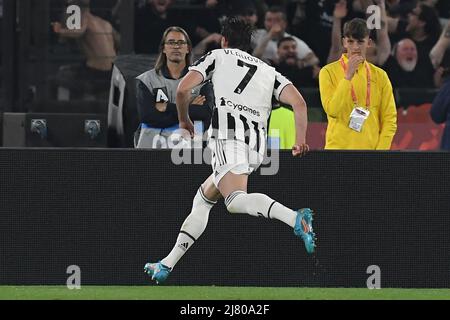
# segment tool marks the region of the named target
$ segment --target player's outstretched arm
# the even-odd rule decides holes
[[[309,147],[306,143],[307,120],[307,110],[306,103],[302,96],[295,86],[290,84],[285,87],[281,93],[279,100],[283,103],[291,105],[293,109],[295,117],[296,133],[296,144],[293,146],[292,151],[293,156],[301,156],[305,154],[309,151]]]
[[[194,126],[189,116],[189,106],[191,99],[191,93],[193,88],[194,88],[203,82],[203,76],[200,72],[194,71],[189,71],[186,75],[180,82],[177,89],[176,96],[176,103],[180,128],[189,131],[192,138],[194,135]]]

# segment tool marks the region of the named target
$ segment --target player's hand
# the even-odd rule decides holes
[[[309,145],[305,143],[301,143],[303,144],[294,145],[292,148],[292,154],[294,157],[299,156],[301,157],[305,155],[309,152]]]
[[[205,96],[200,95],[196,97],[195,97],[192,102],[191,104],[195,105],[199,105],[203,106],[206,101],[206,100]]]
[[[189,136],[185,137],[186,138],[193,138],[195,133],[194,126],[194,125],[190,119],[188,119],[188,120],[184,122],[180,122],[179,125],[180,129],[186,130],[183,133],[183,137],[186,132]]]
[[[62,29],[62,27],[61,23],[57,22],[52,22],[54,23],[51,23],[53,30],[53,32],[58,33],[60,33]]]
[[[365,59],[359,54],[355,54],[357,55],[353,55],[350,57],[349,58],[347,70],[345,77],[347,80],[351,80],[356,72],[356,71],[361,63],[363,63]]]

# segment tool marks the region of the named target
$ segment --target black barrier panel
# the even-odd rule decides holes
[[[229,215],[222,201],[212,210],[208,227],[202,237],[180,262],[167,281],[167,285],[276,286],[297,286],[366,287],[368,266],[376,265],[381,269],[381,287],[450,287],[450,153],[312,152],[304,159],[293,159],[289,153],[281,153],[279,174],[272,176],[251,175],[249,190],[265,193],[291,208],[312,207],[317,213],[314,223],[318,238],[317,254],[307,256],[302,241],[294,236],[292,230],[281,222],[242,215]],[[190,210],[192,199],[198,187],[211,171],[208,165],[172,165],[170,151],[116,150],[52,150],[36,149],[16,150],[0,149],[0,156],[0,285],[65,285],[68,275],[66,269],[72,265],[80,266],[82,285],[144,285],[150,282],[143,272],[144,263],[163,258],[172,248],[181,225]]]

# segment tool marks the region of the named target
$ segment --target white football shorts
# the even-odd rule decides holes
[[[263,161],[263,155],[252,149],[244,142],[239,140],[233,140],[211,139],[208,145],[212,153],[211,163],[214,175],[214,183],[217,188],[221,179],[229,172],[239,175],[242,174],[249,175],[261,165]]]

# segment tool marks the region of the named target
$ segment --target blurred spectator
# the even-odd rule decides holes
[[[446,125],[442,139],[441,145],[441,149],[450,151],[450,59],[447,59],[443,67],[443,75],[444,81],[442,86],[438,94],[435,98],[432,105],[431,114],[432,120],[438,124],[446,123]]]
[[[95,76],[99,75],[103,72],[109,72],[112,68],[113,62],[117,54],[117,50],[119,45],[119,35],[114,29],[109,22],[90,13],[90,0],[68,0],[67,5],[78,5],[81,9],[81,29],[70,29],[58,22],[52,23],[53,27],[53,31],[63,37],[68,38],[78,39],[80,47],[86,58],[86,72],[91,73]]]
[[[339,0],[335,5],[333,13],[333,21],[331,39],[331,45],[329,54],[327,60],[327,64],[338,60],[341,56],[343,52],[342,41],[342,20],[346,17],[348,13],[347,2],[346,0]]]
[[[425,61],[429,57],[429,53],[436,43],[441,32],[441,26],[435,9],[422,3],[419,3],[408,16],[408,24],[406,27],[406,32],[409,36],[416,44],[420,61]]]
[[[295,117],[293,110],[289,108],[282,106],[277,105],[272,108],[269,124],[268,144],[271,149],[278,149],[291,150],[293,145],[295,145],[296,136]]]
[[[52,22],[54,32],[64,38],[76,39],[80,48],[86,59],[85,63],[80,66],[62,66],[59,72],[59,82],[61,88],[67,88],[71,91],[78,93],[77,89],[81,91],[84,86],[76,83],[88,84],[87,89],[94,91],[93,96],[105,95],[109,89],[109,84],[113,62],[117,54],[120,40],[120,36],[109,22],[91,13],[90,8],[90,0],[68,0],[66,5],[78,5],[81,9],[81,29],[69,29],[64,25],[58,22]],[[87,94],[86,91],[81,93]]]
[[[385,4],[385,0],[371,0],[363,3],[360,2],[358,6],[366,9],[368,4],[373,3],[377,4],[381,10],[381,29],[377,29],[376,34],[376,41],[371,40],[368,48],[367,49],[367,60],[376,65],[381,66],[385,63],[389,56],[391,51],[391,44],[388,33],[387,22],[387,17]],[[342,21],[347,15],[348,9],[347,9],[347,0],[340,0],[336,3],[333,15],[333,28],[332,33],[330,53],[326,62],[330,63],[339,59],[343,51],[342,44],[342,35],[341,31],[342,27]]]
[[[253,5],[255,6],[257,17],[257,21],[256,26],[259,28],[263,28],[264,26],[264,21],[265,15],[269,7],[266,2],[265,0],[252,0]],[[245,9],[243,12],[244,12],[245,15]]]
[[[242,19],[254,27],[256,27],[258,19],[256,8],[252,1],[247,0],[242,2],[239,6],[231,7],[230,14]],[[211,50],[222,48],[220,43],[222,38],[220,33],[213,33],[208,36],[201,41],[195,46],[193,51],[195,60]]]
[[[194,47],[193,52],[194,58],[195,60],[199,58],[208,52],[217,49],[221,48],[220,42],[221,44],[222,35],[218,33],[214,33],[210,35],[209,35]]]
[[[331,44],[330,40],[333,26],[333,15],[336,3],[340,0],[301,0],[292,2],[288,6],[288,21],[291,21],[291,33],[303,40],[311,47],[320,60],[321,64],[325,65],[327,61],[330,52]],[[342,22],[350,20],[356,17],[363,17],[366,15],[361,12],[355,12],[353,8],[353,0],[346,2],[347,11]]]
[[[176,98],[176,91],[179,83],[186,73],[191,62],[192,50],[192,44],[188,35],[184,29],[174,26],[165,30],[159,46],[160,52],[154,69],[148,71],[137,77],[137,106],[141,124],[140,137],[136,147],[152,147],[155,138],[161,134],[162,129],[171,127],[178,124],[178,115],[175,102]],[[191,119],[203,121],[207,127],[211,118],[213,98],[212,88],[207,84],[202,87],[197,87],[192,94],[194,98],[189,110]]]
[[[285,37],[293,37],[297,43],[297,49],[298,57],[303,63],[305,67],[317,65],[319,64],[319,60],[312,50],[308,46],[305,42],[291,35],[286,32],[287,24],[286,15],[280,7],[271,7],[266,14],[264,23],[265,25],[265,29],[258,29],[255,34],[252,40],[252,45],[254,48],[253,55],[267,61],[278,61],[277,44],[279,40]]]
[[[384,67],[390,78],[394,88],[433,88],[434,86],[433,80],[434,70],[430,63],[426,63],[426,61],[422,61],[418,54],[416,44],[410,39],[406,38],[397,43],[394,49],[394,55],[389,57]],[[425,60],[429,60],[426,56]]]
[[[404,32],[408,23],[408,16],[411,11],[416,7],[417,0],[387,0],[386,5],[388,16],[388,27],[389,33],[391,37],[391,42],[397,42],[400,38],[400,37],[404,36]]]
[[[159,50],[158,44],[163,33],[173,22],[170,18],[168,10],[172,3],[172,0],[147,0],[144,6],[136,8],[135,19],[135,30],[134,34],[135,52],[138,54],[157,54]]]
[[[187,25],[186,27],[191,35],[191,39],[193,44],[197,44],[211,34],[220,32],[220,20],[226,11],[226,7],[225,3],[220,3],[216,0],[208,0],[203,2],[201,11],[198,11],[198,16],[184,17],[184,21]]]
[[[252,1],[247,1],[243,3],[242,3],[240,7],[234,9],[232,15],[234,15],[242,19],[252,26],[256,29],[259,20],[258,13],[256,7],[253,3]]]
[[[333,25],[333,15],[336,3],[340,0],[299,0],[288,5],[288,21],[291,21],[291,33],[303,40],[309,45],[318,57],[322,65],[326,64],[330,51],[331,44],[330,41]],[[353,0],[349,0],[346,5],[347,9],[347,13],[343,19],[342,23],[356,17],[365,17],[364,13],[358,13],[353,10]]]
[[[392,47],[388,32],[388,27],[386,5],[386,0],[373,0],[374,4],[379,6],[381,10],[381,28],[376,30],[376,40],[368,50],[367,60],[376,65],[380,66],[384,65],[390,55]]]
[[[446,52],[450,47],[450,20],[447,25],[444,29],[438,41],[435,45],[430,52],[430,58],[434,68],[438,68],[440,65],[443,59]]]
[[[304,87],[318,87],[318,76],[320,69],[317,65],[313,66],[305,66],[303,60],[298,59],[297,43],[293,37],[284,37],[278,43],[278,60],[271,63],[276,69],[276,70],[286,76],[299,90]]]
[[[421,0],[423,3],[431,7],[434,7],[439,14],[440,18],[445,19],[449,19],[450,17],[450,1],[446,0]]]

